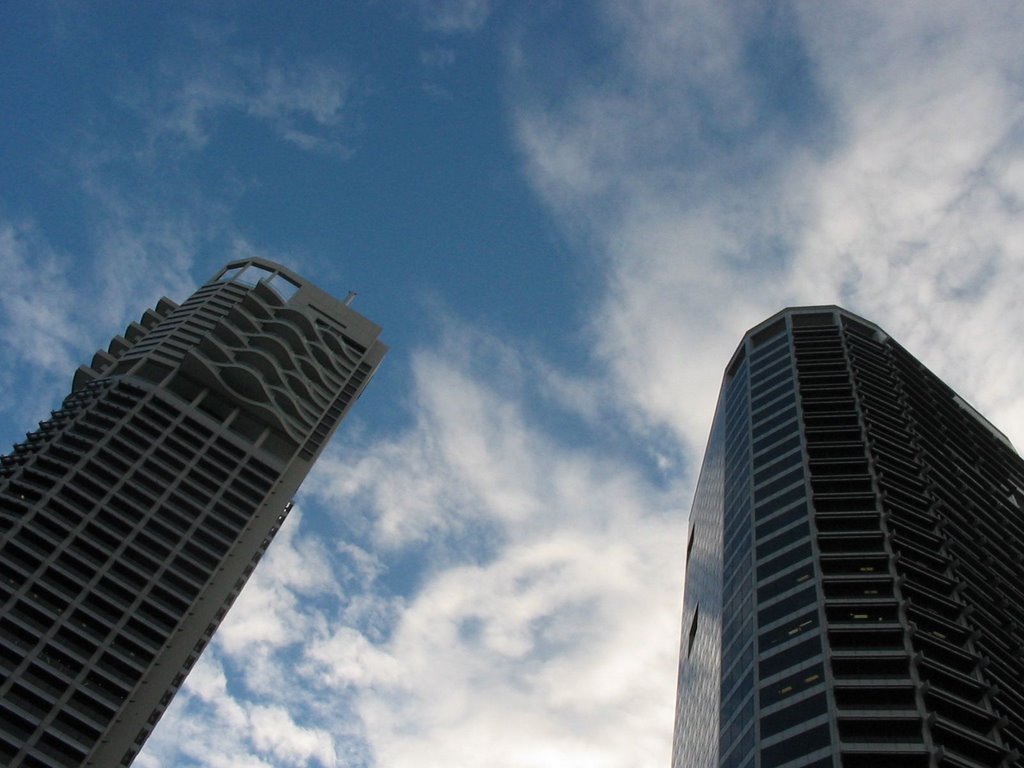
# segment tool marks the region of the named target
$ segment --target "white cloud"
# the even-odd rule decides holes
[[[743,32],[763,19],[748,20],[719,3],[673,3],[652,1],[628,5],[605,3],[607,35],[617,44],[611,55],[618,65],[590,81],[582,72],[549,73],[542,81],[530,64],[528,50],[514,61],[522,96],[515,108],[517,133],[532,183],[569,233],[592,249],[606,276],[606,291],[591,318],[593,353],[612,374],[612,385],[641,421],[653,427],[670,426],[695,460],[705,440],[723,367],[745,328],[779,307],[786,288],[776,277],[786,258],[778,253],[802,218],[784,207],[789,170],[775,159],[785,156],[798,168],[806,151],[789,146],[786,125],[776,125],[754,75],[745,69]],[[562,90],[552,99],[552,80]]]
[[[329,595],[341,597],[324,542],[309,536],[298,537],[301,514],[296,507],[282,526],[266,556],[267,566],[258,570],[232,608],[230,616],[218,631],[217,640],[226,652],[233,656],[252,658],[301,641],[315,635],[318,629],[315,617],[301,612],[299,606],[302,599]]]
[[[308,766],[313,758],[326,767],[339,765],[332,738],[329,733],[321,729],[303,727],[296,724],[287,711],[279,707],[256,707],[249,713],[254,743],[258,749],[271,753],[278,761],[279,765],[302,767]]]
[[[234,765],[243,768],[274,768],[251,750],[247,742],[249,719],[245,704],[234,699],[228,693],[226,676],[220,659],[211,646],[192,670],[184,687],[175,698],[160,722],[151,739],[135,762],[142,768],[191,768],[195,766],[218,768]]]
[[[673,596],[678,588],[678,560],[664,543],[675,527],[634,518],[621,531],[587,534],[568,527],[541,540],[529,539],[508,547],[488,565],[451,568],[431,581],[403,615],[391,648],[402,671],[394,690],[383,695],[363,694],[360,709],[383,766],[421,765],[563,766],[568,765],[657,765],[667,758],[665,735],[671,715],[678,612]],[[621,509],[623,518],[638,513]],[[553,499],[553,510],[565,500]]]
[[[316,648],[329,648],[329,625],[346,596],[341,593],[331,557],[323,541],[303,530],[301,513],[296,508],[286,520],[263,561],[225,619],[209,649],[194,668],[149,743],[139,764],[146,768],[165,766],[249,766],[263,768],[290,766],[319,766],[323,768],[349,764],[336,741],[349,735],[344,724],[333,721],[345,716],[345,700],[329,693],[334,680],[324,676],[320,667],[301,661],[305,654],[315,659]],[[318,689],[325,693],[319,702],[309,695]]]
[[[485,765],[493,766],[654,765],[667,759],[677,637],[682,511],[666,512],[667,503],[679,494],[653,491],[636,475],[640,467],[609,448],[575,448],[528,424],[524,410],[536,393],[525,388],[510,396],[529,375],[529,363],[506,361],[501,379],[482,378],[449,357],[421,354],[415,359],[418,422],[409,433],[363,455],[348,469],[340,459],[320,470],[312,493],[343,514],[367,497],[377,521],[376,538],[395,563],[422,537],[455,542],[441,552],[419,590],[406,600],[386,643],[373,644],[346,627],[310,654],[337,684],[357,688],[357,706],[380,766]],[[428,524],[416,520],[421,505],[434,511]]]
[[[354,459],[331,451],[321,458],[305,488],[343,509],[341,500],[362,499],[374,510],[373,541],[387,548],[397,548],[438,535],[460,537],[482,526],[492,531],[541,522],[550,497],[571,493],[589,497],[588,485],[606,468],[595,465],[601,454],[563,444],[532,425],[538,405],[547,401],[570,419],[575,416],[606,440],[610,478],[604,481],[605,492],[629,492],[616,484],[611,465],[616,461],[621,415],[614,405],[616,392],[596,385],[582,401],[565,408],[566,397],[583,384],[557,372],[553,366],[484,333],[450,326],[437,351],[415,353],[413,363],[416,427],[398,436],[362,448]],[[554,467],[548,463],[549,454],[560,455],[564,461]],[[568,522],[568,508],[560,512],[562,522]]]
[[[350,626],[338,626],[331,637],[312,642],[307,651],[307,657],[314,666],[317,675],[325,675],[320,679],[328,685],[338,687],[375,687],[381,685],[391,685],[397,682],[401,673],[401,666],[391,654],[370,642],[362,633]]]
[[[301,149],[346,157],[350,152],[346,138],[356,124],[350,109],[353,79],[348,71],[332,62],[299,59],[283,61],[268,60],[248,52],[232,50],[224,42],[215,55],[200,55],[190,62],[168,63],[155,83],[135,83],[125,91],[124,100],[145,117],[152,145],[170,139],[192,149],[201,149],[208,143],[224,118],[232,114],[250,117],[268,125],[278,138]]]
[[[0,349],[7,364],[0,372],[0,411],[10,412],[16,426],[23,430],[33,427],[35,421],[58,404],[70,388],[72,372],[80,365],[89,363],[95,350],[90,348],[89,317],[93,305],[76,290],[89,275],[69,255],[58,253],[32,225],[0,221],[0,274],[4,283],[0,295]]]
[[[83,343],[81,331],[74,319],[76,300],[72,285],[68,278],[71,268],[71,259],[58,255],[31,226],[20,226],[7,222],[0,222],[0,273],[3,277],[3,290],[0,294],[0,321],[3,325],[0,341],[14,358],[36,370],[65,375],[79,364],[72,356],[74,348]]]
[[[192,266],[203,237],[198,223],[185,212],[172,212],[160,205],[140,206],[121,197],[111,190],[100,191],[103,180],[89,173],[85,186],[92,195],[96,213],[93,235],[95,257],[93,268],[99,285],[94,320],[97,327],[115,328],[129,320],[137,320],[146,307],[154,307],[163,295],[180,303],[195,290],[196,284],[192,276]]]
[[[221,657],[215,652],[207,652],[193,670],[185,686],[172,703],[151,740],[136,762],[141,768],[194,768],[271,768],[315,766],[329,768],[340,765],[333,736],[324,729],[296,724],[291,713],[282,707],[235,699],[229,692]]]
[[[550,81],[534,91],[526,80],[517,110],[518,135],[531,180],[566,229],[596,246],[608,272],[606,295],[592,323],[596,354],[612,369],[620,389],[652,423],[671,423],[695,455],[705,438],[722,368],[743,330],[785,304],[843,302],[883,325],[1019,438],[1024,437],[1021,401],[1013,385],[1024,373],[1012,352],[1022,329],[1013,302],[1021,284],[1020,174],[1021,68],[1013,32],[1020,29],[1019,9],[999,4],[977,14],[972,6],[947,4],[934,14],[916,6],[845,4],[802,6],[783,28],[779,10],[750,17],[722,4],[649,2],[605,5],[621,67],[594,83],[572,72],[555,82],[564,90],[552,101]],[[781,122],[763,91],[765,73],[750,68],[742,53],[753,34],[794,35],[788,43],[798,77],[791,85],[810,106],[804,125]],[[528,50],[520,75],[530,77]]]

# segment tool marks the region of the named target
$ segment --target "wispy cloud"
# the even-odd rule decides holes
[[[444,72],[456,62],[456,52],[451,48],[438,46],[420,51],[420,62],[423,66],[424,72],[424,79],[421,84],[421,88],[424,93],[435,100],[449,102],[453,101],[455,97],[452,91],[439,81]]]
[[[93,270],[96,276],[98,297],[96,323],[107,328],[116,327],[128,318],[135,319],[146,306],[154,306],[162,295],[179,302],[196,288],[196,282],[191,270],[205,238],[200,230],[202,224],[183,209],[173,210],[155,200],[131,201],[115,187],[100,189],[106,178],[93,178],[86,183],[95,205],[92,229]]]
[[[341,585],[354,586],[344,571],[351,555],[333,560],[321,539],[311,535],[302,523],[302,512],[296,509],[278,534],[263,563],[238,600],[209,649],[189,676],[185,689],[172,704],[139,762],[143,768],[194,766],[284,766],[329,768],[370,764],[357,715],[349,711],[350,694],[344,682],[324,674],[320,656],[345,636],[339,623],[354,614],[344,609],[363,599],[342,589]],[[357,579],[358,593],[363,593],[370,583]],[[331,654],[330,664],[341,663]]]
[[[173,142],[190,149],[204,148],[226,118],[242,115],[264,124],[280,139],[300,149],[344,157],[350,154],[349,139],[358,123],[351,109],[353,78],[348,69],[333,62],[303,58],[293,60],[271,59],[225,44],[190,61],[168,60],[154,78],[137,78],[122,92],[125,103],[139,113],[147,127],[151,151],[163,143]]]
[[[621,514],[634,520],[616,531],[582,534],[566,527],[542,541],[528,539],[506,549],[488,565],[451,568],[431,581],[403,615],[392,648],[402,673],[392,690],[362,695],[360,709],[384,765],[599,765],[656,764],[664,759],[666,720],[671,711],[673,676],[662,674],[671,669],[675,648],[677,609],[671,597],[679,574],[656,543],[674,529],[642,520],[635,509]]]
[[[413,0],[424,26],[429,30],[448,34],[476,32],[484,25],[491,11],[491,0]]]
[[[359,690],[358,709],[381,765],[601,765],[654,764],[665,756],[664,734],[671,709],[674,676],[670,674],[676,648],[679,566],[678,547],[663,546],[681,535],[679,510],[666,509],[675,493],[654,491],[641,479],[642,469],[600,439],[589,447],[567,445],[531,423],[527,413],[536,393],[525,385],[532,365],[504,349],[500,376],[482,378],[452,358],[423,353],[416,361],[416,410],[423,418],[401,441],[386,445],[386,461],[372,449],[346,473],[344,464],[326,465],[312,491],[331,508],[344,510],[359,498],[370,498],[375,538],[391,563],[398,562],[422,534],[446,544],[398,615],[389,639],[367,667],[378,671],[373,685]],[[436,494],[435,477],[442,477],[445,496],[432,498],[431,529],[418,536],[416,500]],[[384,471],[363,472],[363,460]],[[627,741],[616,725],[631,724]],[[403,489],[394,497],[396,480]]]
[[[274,683],[276,698],[300,700],[299,691],[317,690],[319,699],[338,704],[324,712],[305,712],[302,728],[332,733],[337,754],[369,748],[375,765],[604,766],[655,764],[668,756],[664,733],[670,728],[678,613],[682,522],[677,489],[654,490],[644,479],[646,459],[634,460],[606,440],[587,447],[564,443],[527,416],[542,380],[530,377],[532,363],[492,338],[487,340],[503,362],[481,374],[471,354],[424,351],[414,359],[416,423],[392,440],[332,451],[320,461],[303,503],[331,516],[348,542],[333,562],[336,583],[357,582],[328,608],[320,601],[268,600],[267,594],[295,593],[293,560],[320,574],[322,558],[303,553],[302,520],[289,520],[269,557],[228,618],[215,643],[219,663],[236,668],[267,657],[270,667],[258,673]],[[244,696],[221,688],[214,697],[223,713],[248,712],[241,729],[249,754],[261,756],[250,709],[270,693],[250,681]],[[174,727],[160,727],[151,750],[173,764]],[[276,650],[262,656],[240,638],[261,637]],[[287,626],[291,637],[251,627],[253,620],[273,628]],[[478,331],[463,330],[459,338],[483,340]],[[184,697],[195,707],[199,690]],[[315,575],[313,585],[329,583]]]
[[[843,4],[746,14],[725,4],[651,2],[605,5],[621,66],[614,77],[590,81],[580,72],[570,72],[553,87],[563,89],[557,102],[549,98],[553,85],[534,88],[527,55],[517,55],[523,95],[517,109],[518,134],[531,181],[569,232],[593,245],[608,266],[607,292],[593,323],[596,352],[613,370],[624,393],[654,423],[670,423],[694,451],[703,443],[723,364],[744,328],[788,302],[843,302],[883,324],[1021,437],[1024,427],[1013,382],[1022,374],[1010,351],[1021,330],[1011,301],[1021,283],[1019,206],[1021,198],[1020,65],[1010,31],[1021,28],[1007,5],[978,14],[963,6],[944,6],[942,12]],[[753,68],[746,52],[765,42],[786,53],[767,71]]]
[[[69,373],[88,360],[79,359],[80,350],[87,346],[88,335],[81,325],[81,306],[72,281],[74,262],[69,256],[58,253],[32,225],[0,221],[0,272],[3,288],[0,292],[0,345],[5,359],[11,362],[0,373],[0,410],[17,413],[16,419],[37,417],[46,412],[69,386]],[[32,402],[15,400],[12,393],[16,391],[32,392]],[[28,422],[18,425],[25,429]]]
[[[0,340],[16,357],[42,371],[64,373],[73,368],[70,348],[82,340],[74,319],[75,299],[69,279],[71,260],[57,254],[32,227],[5,222],[0,225],[0,272],[3,276],[3,290],[0,297],[4,327]]]
[[[342,598],[324,543],[304,530],[301,510],[295,508],[288,519],[288,524],[283,526],[266,558],[267,568],[260,568],[260,575],[252,580],[232,608],[231,618],[217,634],[217,641],[227,655],[243,658],[262,646],[277,650],[293,645],[316,633],[318,627],[307,623],[309,616],[300,614],[297,609],[300,597],[331,597],[335,601]]]
[[[470,534],[489,535],[513,525],[518,529],[546,520],[547,498],[573,493],[591,495],[587,485],[601,475],[602,468],[592,465],[604,454],[610,464],[634,453],[619,443],[626,425],[613,390],[567,375],[528,348],[521,349],[481,330],[471,329],[450,319],[436,347],[413,354],[414,411],[415,427],[395,437],[358,446],[356,461],[329,453],[320,460],[306,487],[323,498],[357,498],[375,511],[371,534],[374,544],[394,548],[447,536],[457,541]],[[557,436],[540,427],[545,406],[561,416],[565,424],[576,422],[586,435],[586,439]],[[549,464],[549,455],[564,456],[564,462]],[[591,447],[590,439],[605,447],[603,454]],[[636,462],[637,468],[651,458],[644,453]],[[560,521],[568,523],[567,510],[561,512]],[[605,492],[615,485],[610,474]]]
[[[420,61],[426,67],[436,69],[444,69],[454,64],[456,57],[454,49],[443,47],[435,47],[427,49],[420,50]]]
[[[156,748],[143,751],[136,763],[142,768],[278,768],[333,768],[351,763],[341,761],[334,744],[334,736],[327,730],[296,723],[292,712],[279,706],[261,704],[234,698],[229,691],[228,679],[219,652],[211,651],[205,655],[189,676],[188,684],[165,715],[155,740]],[[174,744],[173,750],[161,750],[163,738]]]

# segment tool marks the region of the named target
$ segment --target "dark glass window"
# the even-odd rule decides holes
[[[724,552],[729,553],[729,559],[735,556],[742,553],[749,555],[750,547],[750,539],[751,517],[748,510],[745,514],[736,515],[737,525],[731,530],[727,531],[725,538]],[[728,565],[726,568],[728,572]]]
[[[754,745],[753,732],[752,724],[749,725],[744,733],[736,738],[731,738],[733,734],[731,730],[723,734],[722,742],[727,746],[735,744],[733,750],[722,763],[722,768],[736,768],[748,756]],[[734,725],[738,731],[739,722],[743,718],[739,718]]]
[[[781,425],[795,420],[796,414],[795,406],[790,406],[784,410],[778,411],[753,426],[752,431],[755,441],[762,437]]]
[[[758,625],[764,627],[796,612],[817,600],[817,590],[812,582],[806,588],[767,607],[762,609],[758,613]]]
[[[756,531],[756,535],[758,539],[763,539],[802,518],[806,518],[807,514],[807,509],[801,498],[801,503],[782,513],[763,522],[759,522]]]
[[[827,747],[832,743],[828,723],[813,728],[769,747],[761,748],[761,768],[774,768],[797,758]]]
[[[792,467],[802,465],[802,452],[799,451],[800,443],[799,435],[797,434],[786,440],[783,444],[774,448],[770,454],[759,456],[755,463],[757,470],[754,475],[754,484],[758,485],[783,471]]]
[[[813,578],[814,574],[813,564],[807,564],[775,580],[762,585],[757,592],[759,604],[769,600]]]
[[[774,574],[811,557],[811,548],[809,542],[804,542],[797,546],[759,565],[757,569],[758,580],[762,581]]]
[[[790,406],[795,406],[796,400],[795,392],[789,382],[784,382],[783,384],[767,391],[751,403],[752,420],[756,424],[765,418]]]
[[[792,362],[788,350],[784,349],[780,354],[770,356],[762,360],[752,369],[751,378],[751,391],[756,396],[777,385],[780,377],[792,377]]]
[[[808,612],[796,617],[780,626],[767,631],[759,636],[759,643],[761,654],[773,648],[794,639],[798,636],[818,627],[819,623],[818,612],[816,608]]]
[[[792,374],[790,361],[788,357],[759,372],[751,386],[751,390],[752,396],[756,397],[766,392],[770,389],[785,381],[792,381]]]
[[[809,527],[806,521],[801,521],[792,527],[769,539],[758,544],[757,549],[757,559],[760,560],[770,556],[779,550],[796,542],[805,539],[809,536]]]
[[[764,499],[789,487],[798,483],[802,484],[804,478],[803,467],[798,465],[795,469],[773,480],[762,485],[755,490],[755,494],[758,500]]]
[[[766,448],[794,433],[796,429],[795,421],[783,424],[777,428],[770,432],[765,431],[762,436],[756,438],[753,443],[753,453],[757,454]]]
[[[803,483],[773,498],[758,502],[755,506],[754,517],[759,523],[764,519],[788,507],[797,501],[805,498],[805,488]]]
[[[820,655],[821,651],[821,643],[819,637],[813,636],[772,656],[762,659],[759,664],[760,678],[765,679]]]
[[[761,362],[767,357],[772,356],[781,349],[788,349],[788,336],[784,332],[784,323],[780,326],[774,325],[760,332],[766,336],[759,334],[755,337],[755,343],[759,345],[751,354],[750,358],[752,367],[758,368],[756,364]],[[770,338],[773,333],[780,334],[774,338]],[[771,340],[767,342],[766,338]]]
[[[813,687],[824,684],[824,669],[822,663],[815,663],[805,669],[785,677],[780,680],[762,687],[759,696],[760,705],[762,709],[790,697],[798,694]]]
[[[723,658],[723,667],[724,673],[721,680],[721,690],[726,693],[732,690],[746,670],[751,670],[754,656],[753,643],[749,643],[733,658]]]
[[[820,692],[790,706],[761,718],[761,737],[765,738],[775,735],[825,713],[827,706],[825,692]]]

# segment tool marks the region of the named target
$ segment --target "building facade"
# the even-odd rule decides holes
[[[231,264],[179,306],[164,298],[77,372],[64,404],[0,461],[0,765],[28,767],[129,765],[240,591],[290,509],[292,497],[336,428],[363,390],[386,352],[377,326],[286,268],[266,260],[249,259]]]
[[[691,513],[673,755],[673,768],[975,768],[1022,765],[1024,738],[1024,463],[1004,436],[877,326],[835,306],[787,309],[748,332],[727,368]]]

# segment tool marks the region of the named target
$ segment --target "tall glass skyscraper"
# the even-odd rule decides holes
[[[0,462],[0,765],[29,767],[129,765],[242,588],[290,509],[291,499],[327,441],[369,381],[387,349],[378,339],[380,328],[289,270],[269,261],[250,259],[231,264],[179,306],[164,298],[75,374],[72,390],[63,405]]]
[[[1024,740],[1024,463],[1002,434],[876,325],[835,306],[787,309],[748,332],[728,365],[691,513],[673,757],[673,768],[971,768],[1020,765]]]

